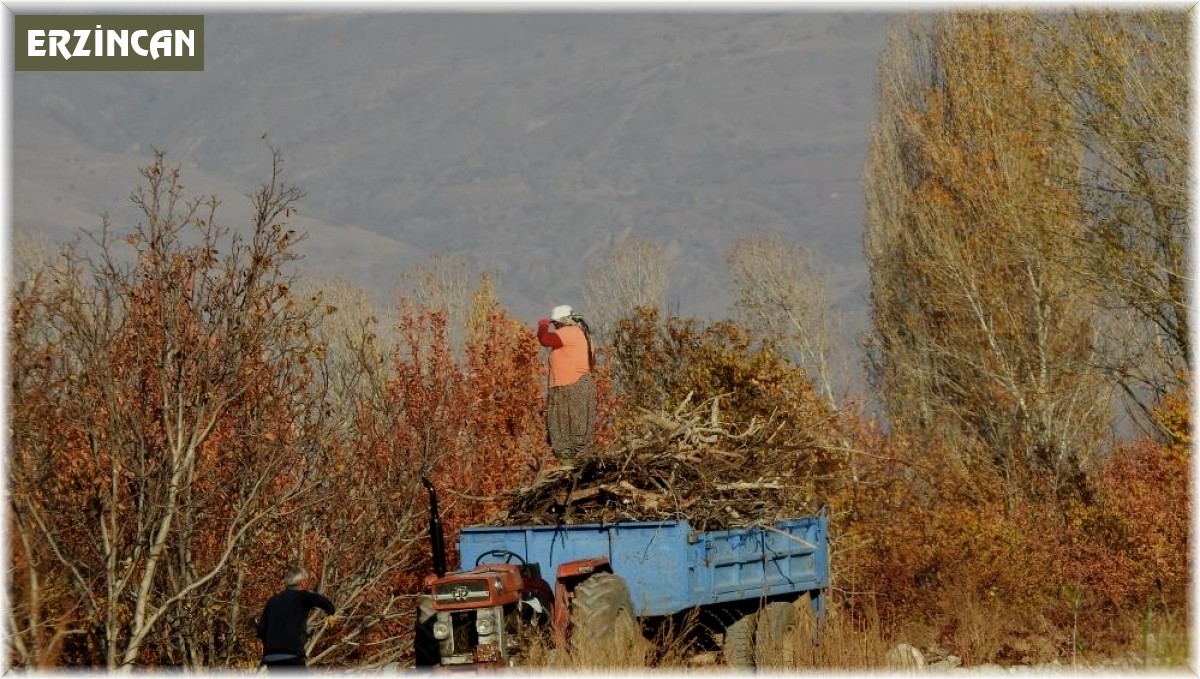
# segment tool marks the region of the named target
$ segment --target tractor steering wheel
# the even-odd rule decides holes
[[[504,559],[503,563],[507,564],[511,564],[514,559],[521,565],[526,565],[526,561],[523,557],[516,553],[508,550],[500,549],[495,549],[481,554],[474,563],[477,568],[485,558],[491,556]]]

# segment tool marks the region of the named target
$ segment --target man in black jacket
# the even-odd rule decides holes
[[[307,624],[310,611],[314,608],[320,608],[330,616],[326,622],[334,621],[335,608],[328,598],[302,588],[308,579],[308,574],[301,566],[290,568],[285,579],[286,589],[273,596],[265,605],[258,626],[257,635],[263,646],[262,664],[270,671],[281,670],[301,670],[306,667]]]

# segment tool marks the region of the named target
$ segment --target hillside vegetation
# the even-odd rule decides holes
[[[808,251],[779,237],[742,237],[726,252],[736,314],[705,322],[668,311],[660,249],[633,241],[583,283],[596,303],[600,415],[596,455],[617,451],[658,421],[690,417],[729,439],[721,484],[739,471],[763,493],[708,507],[721,513],[830,510],[833,582],[827,646],[813,647],[799,637],[787,666],[850,670],[883,666],[886,649],[904,641],[932,656],[1003,665],[1122,658],[1133,664],[1183,664],[1188,623],[1191,412],[1188,230],[1189,17],[1179,12],[946,13],[924,22],[897,23],[879,66],[879,100],[864,177],[873,328],[866,344],[872,391],[844,396],[834,391],[836,319]],[[529,484],[550,458],[543,419],[546,366],[533,333],[500,303],[493,278],[451,258],[435,258],[409,271],[391,309],[378,311],[367,293],[344,281],[306,278],[292,266],[305,235],[290,225],[305,195],[286,178],[282,154],[267,145],[271,171],[254,192],[249,229],[227,229],[214,196],[188,195],[180,173],[160,151],[132,195],[140,226],[118,235],[103,221],[88,248],[69,243],[53,253],[20,248],[9,296],[8,656],[11,666],[252,668],[259,658],[252,624],[288,564],[303,562],[344,615],[313,630],[309,664],[375,669],[410,659],[413,598],[430,566],[423,475],[438,485],[449,534],[509,510],[506,492]],[[683,667],[687,636],[660,629],[652,651],[633,666]],[[623,659],[546,661],[553,668]],[[627,472],[653,471],[653,455]]]

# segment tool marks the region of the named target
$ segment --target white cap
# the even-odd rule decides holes
[[[556,307],[551,311],[550,318],[554,321],[559,321],[567,318],[571,316],[573,312],[572,308],[568,305],[561,305]]]

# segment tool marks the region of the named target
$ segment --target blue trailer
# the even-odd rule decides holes
[[[549,526],[481,526],[462,529],[458,541],[461,568],[447,573],[433,489],[429,486],[434,514],[431,533],[435,546],[435,575],[429,576],[418,619],[418,664],[463,665],[512,665],[520,662],[522,638],[534,629],[551,630],[557,646],[573,650],[596,644],[613,648],[619,635],[638,628],[636,623],[695,610],[720,623],[716,637],[728,665],[751,669],[779,652],[793,628],[809,619],[818,624],[824,616],[829,579],[828,518],[823,514],[725,530],[697,531],[686,521],[630,522]]]
[[[825,603],[824,592],[830,584],[826,516],[787,519],[770,525],[715,531],[694,531],[687,521],[635,522],[557,526],[473,527],[462,529],[457,543],[462,564],[472,564],[486,553],[500,551],[518,554],[527,562],[540,564],[543,573],[556,573],[561,565],[602,556],[627,585],[636,617],[664,616],[703,606],[794,597],[807,592],[814,615],[823,616]]]

